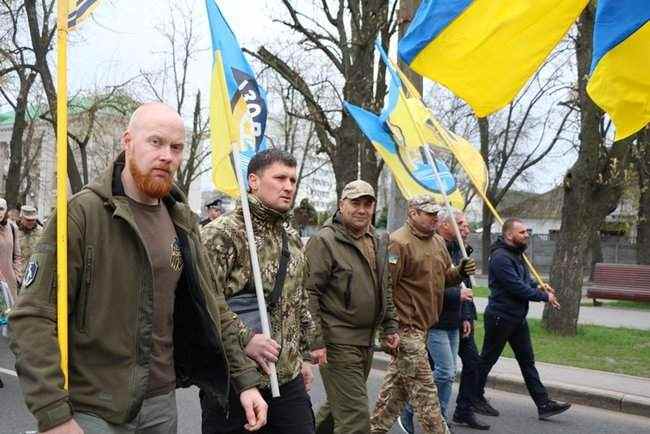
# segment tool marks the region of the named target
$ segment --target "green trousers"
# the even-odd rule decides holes
[[[145,399],[139,412],[136,417],[132,421],[125,424],[117,425],[111,424],[92,414],[75,412],[74,419],[86,434],[175,434],[178,432],[177,423],[177,408],[175,394],[175,390],[167,394]]]
[[[371,347],[365,347],[337,344],[327,344],[327,357],[328,363],[320,367],[320,372],[327,396],[327,401],[319,410],[316,420],[316,434],[366,434],[370,432],[368,400],[366,384],[372,364],[373,352]]]

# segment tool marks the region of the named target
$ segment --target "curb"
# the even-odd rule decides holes
[[[587,387],[552,381],[545,381],[544,384],[550,395],[555,399],[566,401],[576,404],[645,417],[650,416],[650,398],[642,396]],[[519,394],[528,395],[527,389],[521,375],[491,374],[488,377],[487,387],[498,390]],[[373,369],[386,370],[389,363],[389,356],[384,354],[376,353],[373,362]]]

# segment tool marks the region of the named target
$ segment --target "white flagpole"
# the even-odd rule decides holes
[[[440,192],[443,197],[448,213],[451,217],[452,224],[463,258],[468,258],[465,246],[458,226],[447,194],[444,187],[434,159],[431,153],[430,145],[423,143],[425,150],[425,157],[428,163],[431,167],[434,175],[439,186]],[[476,287],[476,283],[473,276],[469,276],[471,282],[473,287]],[[465,286],[461,281],[461,286]]]
[[[265,337],[271,338],[268,315],[261,277],[261,274],[250,210],[248,200],[248,194],[241,170],[241,159],[239,151],[240,147],[236,142],[233,146],[233,153],[235,169],[240,191],[241,202],[247,237],[252,268],[253,278],[261,320],[262,332]],[[279,386],[275,363],[268,362],[270,373],[269,373],[272,396],[276,398],[280,396]]]

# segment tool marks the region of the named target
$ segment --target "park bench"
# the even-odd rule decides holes
[[[617,264],[607,263],[597,263],[590,281],[585,284],[587,297],[593,299],[595,305],[597,305],[597,299],[625,300],[650,302],[650,265],[644,265]]]

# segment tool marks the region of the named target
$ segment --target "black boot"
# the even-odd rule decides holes
[[[472,408],[475,413],[487,416],[492,416],[494,417],[499,416],[499,411],[490,405],[488,401],[484,398],[480,398],[473,403]]]
[[[538,407],[539,420],[544,420],[552,416],[554,416],[564,412],[571,407],[570,403],[561,402],[550,400],[543,405]]]
[[[0,380],[0,388],[3,388],[4,386],[4,385],[1,379]]]
[[[453,416],[453,422],[457,424],[463,425],[473,429],[482,430],[489,430],[490,426],[477,419],[473,412],[468,412],[461,413],[455,412]]]

